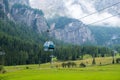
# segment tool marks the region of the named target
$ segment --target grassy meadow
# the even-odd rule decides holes
[[[27,65],[11,66],[5,66],[5,68],[7,72],[4,74],[0,74],[0,80],[120,80],[120,64],[110,64],[112,60],[112,58],[110,57],[106,58],[96,58],[96,61],[97,65],[90,65],[92,60],[90,59],[74,61],[77,65],[78,64],[82,62],[86,63],[87,67],[83,68],[79,68],[79,66],[78,66],[75,68],[62,68],[60,65],[62,62],[58,62],[52,64],[54,65],[58,65],[60,66],[57,68],[50,68],[50,63],[42,64],[40,66],[38,65]],[[103,65],[99,65],[100,61],[102,64]],[[29,69],[26,69],[26,67],[29,67]],[[86,62],[87,60],[87,64]]]

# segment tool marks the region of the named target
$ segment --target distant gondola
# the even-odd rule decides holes
[[[54,43],[51,41],[46,41],[43,46],[44,46],[44,51],[53,51],[55,47]]]

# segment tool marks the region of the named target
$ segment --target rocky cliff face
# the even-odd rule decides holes
[[[54,24],[53,22],[53,25],[51,27],[56,29],[52,30],[50,33],[51,36],[57,38],[55,39],[61,40],[68,43],[79,44],[84,44],[90,42],[91,43],[95,43],[94,37],[93,36],[91,32],[82,22],[75,20],[70,20],[70,22],[68,22],[64,21],[68,24],[65,24],[63,28],[56,28],[54,27],[57,27],[55,22]],[[60,19],[59,21],[58,19],[59,23],[63,24],[65,23],[61,23]]]
[[[27,25],[32,28],[39,33],[46,31],[48,27],[46,22],[46,18],[45,20],[44,15],[42,11],[40,10],[32,9],[29,5],[29,0],[2,0],[0,1],[1,9],[2,10],[4,10],[4,13],[5,11],[8,18],[9,19],[15,22],[15,23],[19,23]]]
[[[3,0],[0,0],[0,10],[4,12],[4,7]]]
[[[0,0],[0,19],[5,19],[6,11],[6,7],[4,3],[4,0]]]
[[[5,9],[5,5],[3,0],[0,0],[0,8],[1,12],[4,12],[4,14],[6,10]]]
[[[15,21],[19,22],[20,23],[26,24],[32,28],[40,33],[40,32],[45,31],[46,31],[48,27],[46,21],[44,17],[44,15],[42,11],[33,9],[27,6],[15,5],[14,5],[11,10],[11,13]]]

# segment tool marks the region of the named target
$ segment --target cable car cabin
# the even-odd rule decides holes
[[[54,43],[51,41],[46,41],[44,44],[44,51],[53,51],[55,47]]]

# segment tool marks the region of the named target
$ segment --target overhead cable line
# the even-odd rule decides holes
[[[82,19],[90,16],[97,13],[109,8],[116,5],[120,4],[120,2],[118,2],[116,3],[111,5],[101,9],[95,12],[89,14],[78,19]],[[101,22],[108,19],[118,15],[120,14],[119,12],[118,14],[114,15],[111,16],[98,21],[94,22],[91,23],[86,25],[87,26],[100,22]],[[68,31],[70,32],[78,30],[78,29],[74,30]]]
[[[78,19],[82,19],[90,16],[97,13],[102,11],[111,7],[119,4],[120,2],[118,2],[116,3],[106,7],[94,12],[87,15],[80,18]]]
[[[107,17],[103,19],[99,20],[95,22],[90,23],[85,26],[87,26],[97,23],[98,23],[111,18],[116,16],[120,14],[119,12],[118,14]]]
[[[103,19],[99,20],[95,22],[93,22],[89,24],[85,25],[87,26],[97,23],[101,22],[105,20],[109,19],[118,15],[120,15],[120,13],[118,13],[118,14],[107,17]],[[79,29],[78,27],[76,30],[67,31],[70,32],[75,31]]]

